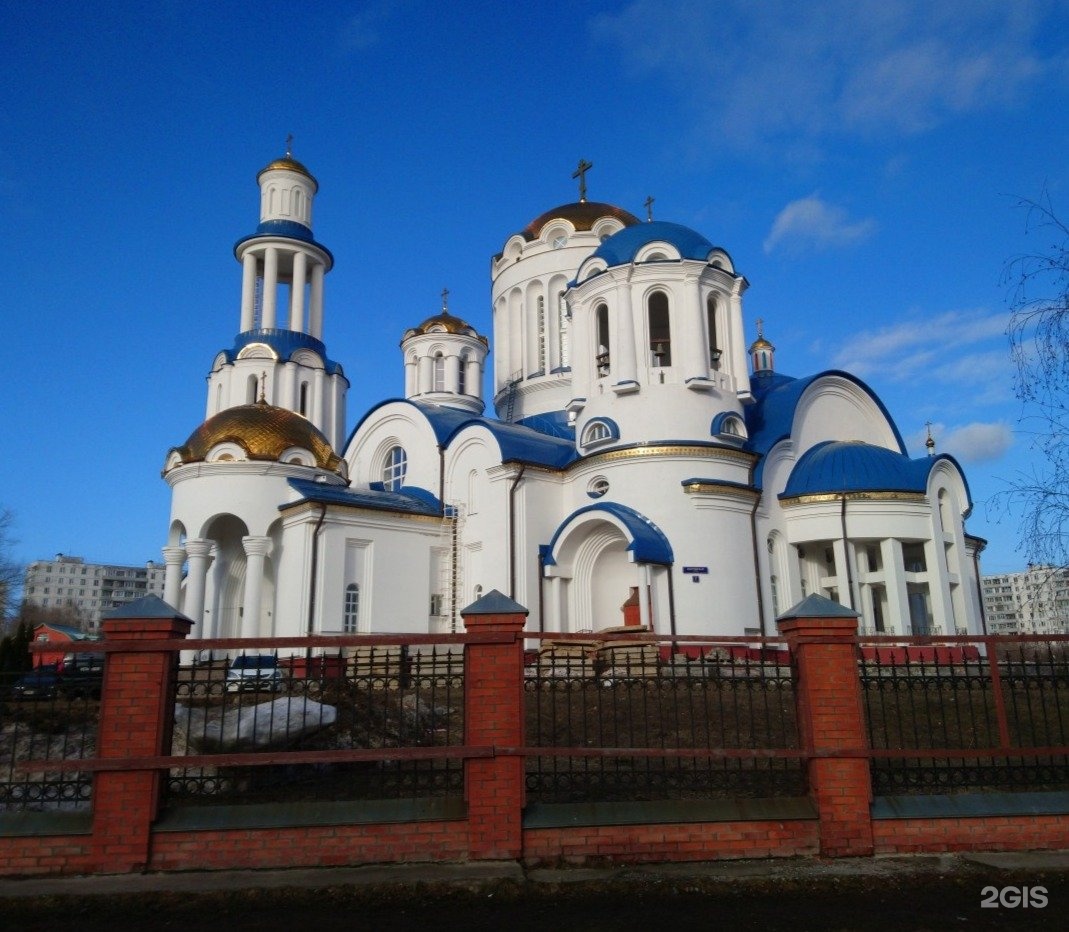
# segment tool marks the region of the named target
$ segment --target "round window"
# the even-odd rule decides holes
[[[587,492],[588,496],[592,498],[599,498],[605,495],[609,490],[609,482],[604,476],[597,476],[592,479],[588,485]]]

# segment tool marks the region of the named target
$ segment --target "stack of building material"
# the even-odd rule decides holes
[[[593,677],[595,673],[595,661],[600,641],[583,639],[563,641],[544,640],[538,656],[539,676],[566,677]]]
[[[638,643],[628,640],[608,640],[601,643],[597,656],[598,668],[602,671],[604,676],[613,678],[655,676],[659,673],[659,651],[656,643]]]

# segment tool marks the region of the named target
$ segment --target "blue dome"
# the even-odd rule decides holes
[[[790,497],[809,494],[863,492],[909,492],[922,493],[926,491],[928,477],[935,461],[931,458],[913,460],[901,453],[881,447],[861,442],[826,441],[811,448],[800,458],[792,471],[781,497]]]
[[[592,258],[601,258],[611,267],[631,263],[643,247],[653,242],[666,242],[673,246],[684,259],[706,261],[715,247],[704,236],[680,224],[662,221],[652,221],[626,227],[606,239],[593,254]]]

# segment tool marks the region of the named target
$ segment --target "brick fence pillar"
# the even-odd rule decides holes
[[[857,613],[820,596],[811,595],[777,620],[779,629],[789,645],[795,676],[798,728],[803,751],[815,752],[808,762],[809,791],[819,810],[820,854],[830,857],[871,855],[873,851],[870,768],[868,757],[838,756],[834,753],[868,747],[857,663]]]
[[[465,743],[470,746],[521,747],[525,745],[523,674],[523,631],[528,610],[494,589],[461,612],[468,633],[492,633],[504,635],[498,643],[468,643],[465,653]],[[469,825],[469,857],[473,859],[516,859],[522,855],[522,811],[524,803],[524,759],[522,755],[501,753],[489,758],[469,759],[465,765],[465,788]]]
[[[172,696],[178,653],[170,648],[147,652],[118,650],[108,651],[101,699],[97,755],[101,758],[145,757],[169,754],[173,719]],[[95,781],[93,795],[93,847],[94,869],[99,872],[120,873],[144,870],[149,863],[151,826],[158,812],[162,774],[157,770],[99,771]],[[193,623],[157,597],[150,596],[123,607],[102,623],[105,641],[143,642],[185,639]]]

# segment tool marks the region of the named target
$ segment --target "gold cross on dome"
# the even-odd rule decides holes
[[[647,211],[647,218],[648,222],[652,222],[652,206],[655,200],[652,196],[648,196],[644,203]]]
[[[579,180],[579,202],[586,202],[586,181],[585,176],[587,171],[593,167],[593,164],[582,159],[580,159],[576,170],[571,177]]]
[[[294,138],[292,133],[287,135],[286,142],[286,152],[285,154],[286,158],[292,158],[292,143]]]
[[[449,289],[444,287],[441,293],[442,303],[442,309],[443,313],[448,313],[448,301]]]

